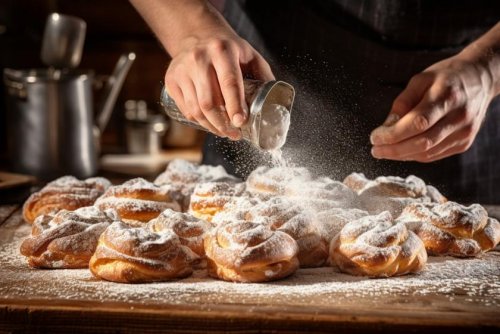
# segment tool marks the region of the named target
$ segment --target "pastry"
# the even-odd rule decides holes
[[[296,182],[300,183],[312,180],[312,177],[310,173],[306,168],[286,167],[266,167],[262,166],[255,169],[247,178],[247,187],[249,191],[256,194],[273,195],[277,194],[281,195],[285,193],[285,186],[289,186],[291,182]]]
[[[223,222],[206,236],[204,242],[207,259],[208,272],[210,276],[224,280],[238,282],[262,282],[276,280],[289,276],[297,270],[299,263],[297,257],[298,247],[296,242],[286,233],[279,231],[273,231],[268,225],[247,221]]]
[[[372,180],[367,179],[362,173],[353,173],[344,180],[344,184],[357,192],[359,196],[360,208],[365,210],[373,214],[377,214],[387,210],[395,217],[399,216],[404,208],[411,203],[419,202],[428,203],[434,202],[443,203],[447,200],[436,188],[426,185],[423,180],[415,176],[411,175],[406,178],[394,176],[382,176]]]
[[[299,248],[298,257],[301,267],[318,267],[324,264],[328,256],[328,246],[325,241],[321,236],[321,232],[316,217],[311,211],[306,209],[283,197],[277,197],[268,201],[260,203],[247,212],[245,220],[257,222],[268,225],[273,230],[284,232],[291,236],[297,243]]]
[[[191,196],[189,211],[194,216],[204,220],[211,221],[214,215],[222,210],[226,203],[227,203],[234,197],[242,196],[245,191],[245,183],[241,183],[211,182],[198,184],[195,188],[193,193]]]
[[[500,241],[500,224],[495,218],[489,218],[486,210],[478,204],[473,204],[469,206],[464,206],[451,201],[441,204],[431,204],[415,203],[411,204],[405,208],[398,221],[404,224],[411,230],[415,232],[423,241],[427,250],[430,255],[449,255],[457,257],[469,257],[476,256],[491,249],[495,248]]]
[[[408,230],[404,224],[399,224],[394,221],[390,213],[386,211],[376,216],[367,216],[346,224],[338,236],[333,239],[330,246],[330,262],[336,264],[342,272],[358,276],[381,277],[397,276],[420,271],[424,268],[427,260],[427,254],[423,242],[412,231]]]
[[[362,210],[353,208],[347,209],[337,208],[333,208],[325,211],[318,212],[316,216],[319,224],[322,237],[325,241],[329,244],[332,239],[337,236],[345,225],[353,221],[357,220],[370,214],[366,211]]]
[[[318,178],[318,179],[301,182],[292,182],[289,184],[284,186],[285,190],[284,193],[288,198],[297,202],[303,206],[319,212],[335,208],[352,208],[359,205],[357,194],[351,189],[341,182],[335,181],[327,177]]]
[[[100,238],[95,252],[90,261],[89,268],[96,277],[110,281],[124,283],[134,283],[164,281],[186,277],[192,274],[194,265],[199,261],[198,256],[188,247],[183,245],[172,229],[164,229],[158,232],[154,232],[147,226],[134,227],[122,222],[113,222],[103,233]]]
[[[21,254],[27,257],[29,265],[33,267],[44,268],[87,268],[91,257],[96,248],[98,239],[104,230],[114,221],[118,219],[116,212],[112,210],[101,211],[95,207],[84,207],[73,211],[61,210],[54,215],[43,215],[38,217],[33,224],[31,236],[24,240],[20,249]]]
[[[201,258],[205,258],[205,253],[203,243],[203,239],[206,233],[207,233],[212,229],[212,225],[208,222],[197,218],[189,214],[175,211],[168,209],[161,213],[158,217],[152,220],[148,224],[150,225],[150,229],[155,232],[160,232],[166,229],[171,229],[177,234],[182,244],[188,247]]]
[[[236,183],[241,181],[239,179],[227,173],[225,169],[221,166],[197,165],[181,159],[175,159],[170,162],[164,172],[163,172],[155,179],[154,184],[161,187],[167,187],[173,197],[181,204],[183,211],[188,210],[190,197],[196,185],[200,183],[211,182],[221,182]]]
[[[64,209],[72,211],[82,207],[93,205],[96,199],[104,193],[104,192],[111,184],[107,179],[99,177],[83,180],[79,180],[72,176],[64,176],[49,183],[39,191],[32,194],[25,203],[23,209],[23,216],[26,222],[33,223],[38,216],[49,214],[53,214],[60,210]]]
[[[95,205],[102,210],[111,208],[116,210],[124,221],[129,223],[136,224],[143,223],[155,218],[163,211],[169,208],[177,211],[181,210],[180,205],[170,195],[168,189],[158,187],[151,183],[141,178],[134,178],[120,185],[110,187],[101,197],[96,200]]]

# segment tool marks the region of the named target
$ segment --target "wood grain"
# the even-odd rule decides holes
[[[182,281],[139,285],[125,285],[99,281],[86,270],[34,270],[27,268],[24,260],[17,252],[19,244],[31,228],[22,221],[20,212],[16,211],[0,228],[0,332],[25,331],[60,333],[76,332],[149,333],[163,332],[176,333],[231,332],[244,333],[271,332],[324,332],[355,333],[378,332],[410,332],[441,333],[462,331],[487,333],[498,331],[500,327],[500,278],[500,252],[490,252],[482,260],[431,259],[430,269],[445,265],[451,268],[457,265],[469,266],[482,261],[491,266],[485,278],[456,280],[449,284],[422,279],[424,286],[407,284],[413,277],[379,280],[352,277],[334,272],[332,268],[303,269],[289,279],[265,285],[245,285],[217,282],[199,275]],[[363,293],[335,287],[340,285],[359,286]],[[289,290],[290,294],[274,293]],[[399,286],[390,282],[402,282]]]

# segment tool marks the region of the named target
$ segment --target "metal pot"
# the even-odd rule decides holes
[[[119,92],[132,63],[135,59],[135,53],[129,53],[121,56],[112,75],[108,78],[96,122],[94,122],[93,97],[94,76],[92,71],[56,71],[49,69],[21,70],[5,69],[4,74],[7,95],[9,148],[13,169],[19,172],[34,175],[43,180],[49,180],[62,175],[71,174],[83,179],[97,173],[100,136],[110,117]]]

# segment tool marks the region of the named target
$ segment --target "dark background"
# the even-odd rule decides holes
[[[115,107],[113,116],[103,136],[103,146],[109,150],[124,148],[123,121],[123,103],[128,99],[144,99],[151,109],[159,109],[158,103],[164,75],[169,59],[167,55],[146,24],[128,1],[120,0],[109,0],[103,1],[91,0],[3,0],[0,3],[0,71],[6,68],[23,69],[44,67],[40,59],[41,44],[46,17],[53,12],[77,16],[87,21],[87,34],[80,68],[94,70],[97,75],[109,75],[121,53],[133,51],[138,56],[129,73]],[[4,84],[0,81],[0,164],[7,164],[6,111]],[[99,95],[97,90],[94,101],[99,102]]]

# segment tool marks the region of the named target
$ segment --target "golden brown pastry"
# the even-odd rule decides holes
[[[226,203],[227,203],[234,197],[242,196],[245,191],[245,183],[208,182],[206,183],[202,183],[197,185],[191,197],[190,204],[189,213],[199,218],[210,222],[213,216],[222,210]]]
[[[464,206],[451,201],[441,204],[432,203],[434,204],[413,203],[406,207],[401,215],[398,219],[399,222],[404,224],[413,231],[422,239],[429,254],[434,255],[449,255],[457,257],[469,257],[476,256],[491,249],[495,248],[500,241],[500,223],[495,219],[489,218],[487,212],[482,206],[475,204],[468,206]]]
[[[238,282],[262,282],[280,279],[295,273],[299,265],[297,257],[298,247],[296,242],[284,232],[271,230],[268,225],[246,221],[223,222],[206,236],[204,242],[208,265],[208,272],[210,276],[224,280]]]
[[[423,243],[415,234],[407,229],[405,225],[395,223],[390,213],[386,211],[376,216],[367,216],[347,224],[341,231],[339,235],[332,240],[330,248],[330,262],[336,264],[342,272],[360,276],[381,277],[397,276],[420,271],[424,268],[427,260],[427,254]]]
[[[344,179],[345,184],[358,193],[361,208],[373,214],[377,214],[387,210],[396,218],[408,204],[418,202],[429,203],[434,202],[443,203],[447,200],[436,188],[426,185],[423,180],[415,176],[411,175],[406,178],[391,176],[384,176],[378,177],[374,180],[370,180],[360,173],[353,173]]]
[[[161,213],[158,217],[152,220],[148,224],[150,225],[150,229],[155,232],[160,232],[166,229],[171,229],[177,234],[182,244],[188,247],[201,258],[205,258],[205,252],[203,244],[203,239],[206,233],[207,233],[212,229],[212,225],[208,222],[197,218],[189,214],[175,211],[168,209]]]
[[[23,216],[26,222],[33,223],[38,216],[57,213],[60,210],[65,209],[70,211],[75,210],[81,207],[89,206],[93,205],[97,198],[102,195],[111,184],[107,179],[99,177],[83,180],[79,180],[72,176],[64,176],[49,183],[39,191],[31,195],[24,204],[23,211]]]
[[[31,236],[24,240],[20,249],[21,254],[27,257],[29,265],[33,267],[44,268],[87,268],[91,257],[96,248],[98,239],[104,230],[114,221],[118,219],[116,212],[112,210],[101,211],[95,207],[84,207],[73,211],[62,210],[54,215],[44,215],[37,218],[33,224]]]
[[[286,186],[293,182],[305,182],[313,179],[310,173],[306,168],[286,167],[266,167],[262,166],[255,169],[247,178],[247,188],[251,193],[269,195],[284,194]]]
[[[252,208],[247,213],[245,219],[267,225],[272,229],[286,233],[292,237],[297,243],[299,248],[298,257],[301,267],[318,267],[324,264],[328,256],[328,246],[325,241],[321,236],[321,232],[315,215],[310,211],[283,197],[277,197],[268,201],[263,202]]]
[[[182,244],[178,236],[170,229],[164,229],[159,232],[154,232],[147,226],[133,227],[122,222],[113,222],[103,233],[99,239],[97,248],[90,261],[89,268],[96,277],[110,281],[124,283],[135,283],[163,281],[186,277],[192,274],[193,267],[199,260],[198,256],[187,247]]]
[[[124,221],[129,223],[136,224],[143,223],[155,218],[163,211],[169,208],[180,212],[180,206],[170,195],[167,189],[158,187],[142,178],[136,178],[119,185],[110,187],[101,197],[96,200],[95,205],[102,210],[111,208],[116,210]]]
[[[239,179],[227,173],[225,169],[221,166],[197,165],[187,161],[179,159],[175,159],[169,163],[165,171],[162,173],[155,179],[154,184],[163,188],[166,186],[172,197],[173,197],[181,204],[183,212],[184,211],[188,210],[189,206],[190,197],[193,192],[196,185],[200,183],[211,182],[221,182],[236,183],[241,181]]]

